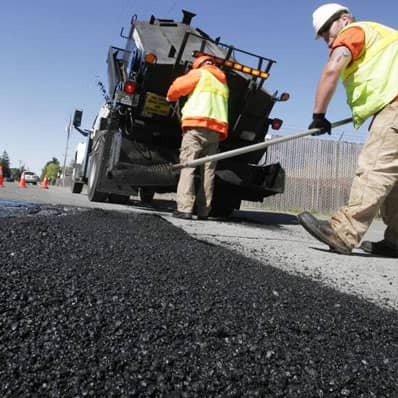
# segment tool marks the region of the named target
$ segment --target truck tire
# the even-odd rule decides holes
[[[97,142],[92,147],[96,147],[91,156],[91,163],[90,172],[88,177],[87,192],[89,200],[95,202],[104,202],[107,198],[109,194],[102,192],[98,191],[97,188],[102,171],[103,173],[104,166],[103,162],[105,141],[105,136],[103,135],[96,140]]]
[[[227,218],[232,215],[235,209],[240,209],[241,200],[226,192],[220,194],[216,191],[212,201],[212,207],[209,216],[217,218]]]
[[[82,173],[80,164],[75,164],[74,169],[73,167],[72,179],[71,192],[73,193],[80,194],[82,190],[83,186],[83,182],[79,182],[79,180],[81,177]]]
[[[72,193],[76,194],[80,194],[82,192],[83,184],[83,183],[76,182],[72,182],[72,184],[71,189]]]
[[[209,215],[210,217],[221,218],[227,218],[231,216],[234,211],[236,207],[234,205],[225,203],[219,206],[216,202],[216,206],[212,207],[212,208]]]
[[[119,204],[126,204],[129,200],[130,197],[127,195],[123,195],[111,193],[110,195],[109,193],[109,201],[110,203]]]
[[[152,190],[148,188],[144,188],[142,186],[139,190],[139,196],[141,203],[146,204],[150,204],[153,200],[155,192]]]

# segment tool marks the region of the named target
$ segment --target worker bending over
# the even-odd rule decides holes
[[[218,153],[219,141],[227,139],[228,129],[228,98],[229,92],[225,74],[215,65],[213,56],[201,56],[194,61],[191,69],[187,74],[177,78],[170,87],[167,94],[167,100],[171,102],[177,101],[180,97],[189,96],[182,110],[182,128],[183,136],[180,151],[180,163],[191,161],[198,158]],[[176,196],[177,210],[173,215],[178,218],[191,219],[195,205],[198,219],[207,220],[210,211],[213,195],[216,161],[210,161],[201,166],[200,186],[196,196],[195,189],[195,168],[189,167],[181,169]]]

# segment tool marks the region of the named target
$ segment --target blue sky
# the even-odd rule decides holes
[[[0,94],[0,154],[6,149],[10,158],[12,167],[17,167],[21,164],[39,174],[45,163],[54,156],[63,164],[66,142],[66,128],[70,116],[76,108],[84,109],[83,126],[89,128],[103,100],[96,83],[97,79],[106,83],[106,56],[109,45],[124,46],[123,40],[119,35],[122,27],[128,30],[132,14],[137,14],[139,19],[147,20],[152,14],[160,18],[181,19],[181,8],[197,13],[191,24],[205,31],[214,37],[221,36],[221,41],[251,52],[263,55],[277,61],[265,86],[271,93],[276,90],[290,92],[290,101],[275,105],[272,116],[284,119],[283,134],[292,134],[306,129],[311,119],[316,83],[328,55],[325,43],[320,40],[314,41],[311,20],[312,11],[326,1],[298,0],[207,1],[179,0],[64,0],[2,0],[0,35],[1,52]],[[365,0],[352,0],[341,3],[349,7],[358,20],[373,20],[397,28],[398,2],[394,0],[377,1]],[[332,122],[350,116],[343,90],[340,86],[329,109],[328,117]],[[366,126],[357,132],[350,126],[341,127],[335,130],[332,137],[353,141],[363,141],[366,137]],[[69,165],[75,146],[84,139],[75,130],[70,137],[67,160]]]

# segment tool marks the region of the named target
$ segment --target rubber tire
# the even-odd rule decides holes
[[[97,190],[97,187],[100,176],[104,167],[103,160],[105,141],[106,136],[102,136],[97,139],[101,140],[96,151],[92,153],[90,172],[88,178],[87,190],[88,200],[95,202],[103,202],[107,200],[108,194]]]
[[[71,192],[76,194],[80,194],[82,190],[84,184],[78,181],[78,180],[81,176],[81,166],[79,165],[75,165],[74,169],[73,167],[72,179]]]
[[[111,193],[110,195],[109,193],[109,201],[110,203],[119,204],[125,204],[129,201],[130,197],[127,195],[123,195]]]
[[[229,195],[225,194],[215,195],[212,201],[212,207],[209,216],[217,218],[226,218],[230,217],[233,213],[235,209],[239,209],[241,204],[241,200]]]
[[[149,204],[152,203],[154,196],[155,192],[152,190],[148,188],[143,188],[142,186],[139,190],[139,196],[141,203],[145,204]]]
[[[71,192],[75,194],[80,194],[82,191],[83,187],[83,183],[73,182],[72,181]]]

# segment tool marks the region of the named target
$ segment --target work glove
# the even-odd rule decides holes
[[[316,136],[321,135],[326,133],[330,135],[331,133],[331,124],[325,117],[325,113],[313,113],[313,120],[309,126],[308,128],[311,129],[317,128],[321,130],[317,133],[313,133],[312,136]]]

